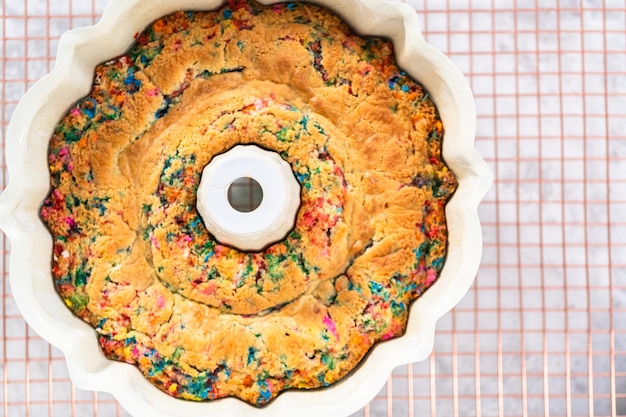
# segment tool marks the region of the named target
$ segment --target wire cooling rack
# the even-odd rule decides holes
[[[476,97],[478,116],[477,147],[495,172],[496,182],[480,208],[485,244],[481,268],[475,284],[457,308],[438,323],[434,354],[426,361],[398,368],[378,396],[355,416],[485,416],[626,416],[626,4],[624,0],[412,0],[427,40],[449,55],[469,78]],[[2,236],[1,332],[2,406],[0,413],[7,417],[113,417],[128,416],[110,395],[77,390],[69,380],[63,357],[29,329],[17,311],[7,279],[9,242]],[[68,29],[94,24],[110,0],[1,0],[1,97],[2,143],[13,109],[28,87],[52,69],[59,36]],[[4,155],[0,186],[7,182]]]

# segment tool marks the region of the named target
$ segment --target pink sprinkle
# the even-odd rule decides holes
[[[74,116],[78,116],[80,115],[80,111],[78,107],[74,107],[71,111],[71,115]]]
[[[160,250],[160,246],[158,241],[154,235],[151,237],[151,241],[154,246],[159,250]]]
[[[274,389],[272,382],[269,380],[267,380],[267,384],[270,391],[273,391]]]
[[[427,285],[431,285],[436,279],[436,274],[434,270],[432,269],[428,269],[427,274]]]
[[[67,217],[65,220],[65,222],[68,226],[73,227],[77,224],[75,222],[71,217]]]
[[[149,89],[146,91],[146,95],[149,97],[154,97],[158,95],[159,93],[159,92],[158,88],[154,87],[156,88]]]
[[[139,353],[137,347],[133,347],[132,354],[134,357],[138,357],[139,355]]]
[[[69,153],[69,149],[66,145],[65,147],[61,148],[58,153],[59,156],[64,156],[68,154]]]
[[[257,99],[254,104],[255,106],[255,110],[259,111],[260,110],[268,106],[268,100],[264,99]]]
[[[382,340],[388,340],[394,337],[394,333],[393,332],[389,332],[385,334],[384,334],[382,338]]]
[[[304,224],[306,227],[310,227],[314,225],[316,221],[316,219],[311,212],[307,211],[302,215],[302,219]]]
[[[215,282],[211,282],[206,285],[206,287],[201,290],[202,294],[207,295],[205,296],[210,296],[214,294],[217,288],[217,284]]]
[[[335,323],[334,322],[329,316],[325,316],[323,320],[323,322],[328,329],[331,333],[336,339],[339,339],[339,336],[337,332]]]
[[[163,297],[164,296],[159,296],[156,301],[156,306],[161,309],[165,307],[165,301]]]

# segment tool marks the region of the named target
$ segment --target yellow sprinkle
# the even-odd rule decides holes
[[[168,389],[170,393],[175,393],[177,389],[177,384],[175,383],[171,385]]]
[[[68,307],[72,308],[73,306],[73,304],[71,300],[67,299],[65,299],[65,302]]]
[[[180,394],[179,393],[180,398],[188,400],[200,400],[200,398],[192,394],[191,394],[184,392]]]

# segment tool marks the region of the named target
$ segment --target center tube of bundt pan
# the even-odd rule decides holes
[[[300,187],[288,163],[275,152],[266,150],[254,145],[238,145],[224,153],[214,157],[204,169],[197,193],[197,209],[203,220],[207,229],[219,242],[247,252],[259,251],[272,244],[283,239],[294,226],[297,212],[300,205]],[[263,195],[260,200],[243,209],[229,200],[229,190],[243,180],[248,180],[250,187],[261,187],[257,195]]]

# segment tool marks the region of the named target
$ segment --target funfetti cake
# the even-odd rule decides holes
[[[94,327],[106,357],[136,365],[153,384],[174,397],[207,401],[232,395],[257,406],[266,404],[284,390],[324,387],[345,377],[377,342],[400,336],[405,330],[410,304],[435,282],[445,261],[447,242],[445,205],[457,185],[440,156],[444,128],[433,103],[423,88],[395,65],[392,45],[383,39],[357,36],[335,15],[320,7],[299,3],[262,6],[251,1],[234,1],[213,12],[179,12],[152,23],[127,54],[97,67],[92,91],[72,108],[56,128],[49,150],[51,190],[40,212],[54,239],[52,274],[60,296],[74,313]],[[216,156],[240,144],[255,144],[278,153],[291,167],[301,187],[301,204],[294,228],[286,238],[261,252],[249,253],[221,244],[207,231],[194,205],[202,169]]]

